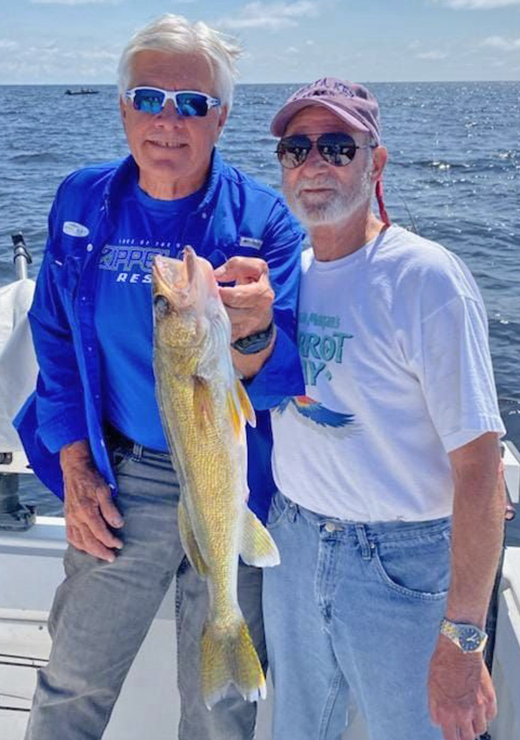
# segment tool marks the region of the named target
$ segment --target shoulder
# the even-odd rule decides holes
[[[257,225],[261,224],[265,234],[269,233],[274,238],[279,238],[282,232],[288,232],[301,240],[302,228],[290,211],[282,195],[273,188],[239,169],[223,161],[220,173],[224,190],[221,194],[227,206],[246,221]]]
[[[122,160],[115,161],[88,166],[75,171],[68,175],[60,185],[59,191],[62,196],[79,191],[86,193],[93,190],[105,187],[113,175],[122,166]]]
[[[272,187],[262,182],[239,169],[224,162],[221,173],[223,179],[226,183],[231,191],[241,198],[252,203],[259,208],[263,208],[267,211],[281,211],[291,217],[290,212],[281,193],[277,191]]]
[[[251,197],[265,200],[266,203],[274,203],[279,201],[283,201],[282,196],[273,188],[265,184],[248,174],[222,160],[221,178],[228,184],[230,188],[235,188],[242,191]]]
[[[397,294],[415,296],[420,299],[424,312],[433,311],[445,303],[456,298],[465,298],[481,302],[480,293],[471,272],[461,258],[440,244],[408,231],[395,225],[389,232],[381,247],[377,259],[380,266],[393,283]]]

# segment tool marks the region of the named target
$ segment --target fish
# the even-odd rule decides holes
[[[156,255],[152,268],[152,287],[154,322],[154,369],[157,399],[173,465],[178,475],[180,490],[178,521],[181,541],[188,560],[199,576],[207,582],[209,607],[201,638],[200,655],[201,690],[207,707],[212,708],[234,686],[246,701],[255,701],[266,696],[265,676],[237,599],[237,579],[239,556],[245,563],[259,567],[276,566],[280,561],[278,550],[270,534],[248,506],[246,423],[255,426],[255,414],[249,398],[234,368],[231,353],[231,323],[221,299],[211,264],[187,245],[181,259]]]

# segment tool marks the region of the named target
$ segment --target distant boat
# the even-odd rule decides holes
[[[98,94],[99,92],[100,91],[89,88],[82,88],[79,90],[75,90],[67,89],[65,92],[66,95],[85,95]]]

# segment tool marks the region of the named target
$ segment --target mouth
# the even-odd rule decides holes
[[[148,140],[148,143],[155,147],[163,149],[175,150],[179,150],[187,147],[187,144],[182,143],[165,141],[155,140]]]
[[[305,195],[311,195],[318,194],[335,192],[335,189],[331,187],[318,187],[314,188],[304,188],[298,191],[298,196]]]

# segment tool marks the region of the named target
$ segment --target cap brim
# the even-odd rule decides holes
[[[312,106],[320,106],[326,108],[350,125],[355,131],[372,133],[369,128],[355,117],[343,109],[326,100],[303,98],[289,103],[282,107],[280,111],[276,114],[271,123],[271,131],[274,136],[278,137],[282,137],[289,122],[298,112],[307,107]]]

